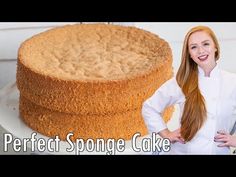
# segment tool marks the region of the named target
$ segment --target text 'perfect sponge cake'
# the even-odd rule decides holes
[[[24,121],[32,128],[43,134],[50,136],[58,135],[64,138],[67,131],[74,132],[74,134],[82,138],[119,138],[130,139],[135,133],[139,132],[144,136],[147,132],[141,114],[141,107],[143,102],[155,92],[164,82],[172,77],[172,57],[171,50],[167,42],[152,33],[133,27],[127,27],[114,25],[90,24],[82,25],[69,25],[52,29],[34,36],[23,43],[18,51],[17,74],[17,85],[20,92],[20,114]],[[169,119],[173,111],[168,111],[165,117]]]

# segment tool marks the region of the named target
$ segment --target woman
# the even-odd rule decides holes
[[[227,139],[218,138],[217,132],[222,131],[229,133],[231,132],[236,121],[236,75],[225,71],[221,70],[217,64],[220,54],[220,48],[216,37],[214,33],[209,27],[203,26],[197,26],[190,30],[185,37],[182,52],[182,58],[180,66],[176,76],[165,83],[148,99],[143,103],[142,114],[150,134],[154,132],[159,134],[161,137],[170,139],[172,143],[170,154],[229,154],[231,143],[227,144]],[[179,128],[174,131],[169,131],[161,116],[164,109],[175,104],[180,106]],[[223,142],[224,146],[221,145]]]

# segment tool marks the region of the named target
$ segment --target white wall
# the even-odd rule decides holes
[[[16,65],[17,51],[21,43],[28,38],[36,34],[57,26],[61,25],[70,24],[68,23],[0,23],[0,88],[1,88],[9,82],[13,81],[15,80],[16,70]]]

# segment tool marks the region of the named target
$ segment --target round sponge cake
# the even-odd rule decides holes
[[[140,132],[142,136],[147,134],[147,130],[141,114],[142,103],[156,91],[162,84],[173,76],[172,61],[172,55],[171,50],[167,42],[156,35],[144,30],[133,27],[99,24],[84,24],[82,25],[69,25],[52,29],[34,36],[22,43],[18,51],[17,70],[17,86],[20,92],[20,106],[19,104],[20,115],[26,124],[36,131],[48,136],[54,136],[58,135],[61,139],[65,139],[68,133],[73,132],[75,138],[91,139],[102,138],[122,138],[126,140],[130,139],[135,133]],[[163,114],[165,121],[168,121],[172,114],[174,108],[167,108]]]
[[[92,24],[84,25],[70,25],[53,29],[34,36],[22,44],[18,53],[17,78],[17,85],[22,95],[33,103],[51,110],[66,113],[82,115],[103,115],[119,113],[140,108],[144,100],[152,94],[163,83],[167,80],[172,77],[172,57],[171,50],[168,43],[154,34],[134,27],[128,27],[112,25]]]

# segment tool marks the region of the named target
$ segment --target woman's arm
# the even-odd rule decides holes
[[[166,108],[177,103],[182,101],[183,98],[184,100],[184,96],[175,79],[176,78],[172,78],[165,83],[148,99],[144,102],[142,109],[142,114],[146,125],[150,134],[154,133],[152,132],[158,133],[161,137],[165,138],[169,138],[171,142],[183,142],[183,140],[180,135],[180,130],[178,129],[172,132],[168,130],[167,126],[162,117],[162,114],[165,109]]]
[[[179,142],[184,144],[185,142],[183,138],[181,136],[180,129],[176,129],[176,130],[171,132],[168,128],[165,129],[159,132],[159,135],[163,138],[168,138],[171,142],[172,143]]]

